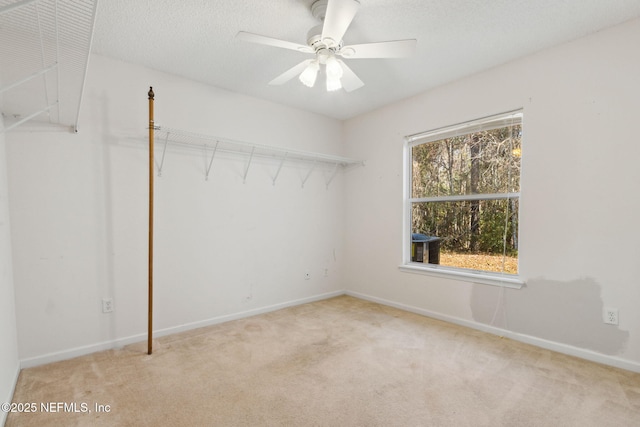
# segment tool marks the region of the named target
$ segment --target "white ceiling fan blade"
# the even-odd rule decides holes
[[[328,0],[321,37],[326,43],[326,39],[333,41],[333,46],[329,41],[329,47],[337,46],[340,42],[347,29],[351,23],[360,5],[357,0]]]
[[[345,46],[340,50],[339,54],[345,58],[352,59],[377,58],[400,58],[412,56],[415,52],[417,43],[417,39],[409,39],[405,40],[391,41],[361,44]]]
[[[281,85],[294,78],[303,72],[308,65],[314,60],[312,59],[308,59],[298,64],[293,67],[269,82],[269,85]]]
[[[244,41],[271,46],[283,48],[302,52],[307,53],[314,53],[314,50],[308,46],[287,41],[273,38],[252,33],[241,31],[237,33],[236,38]]]
[[[355,90],[363,86],[364,86],[364,82],[362,82],[356,74],[342,61],[338,60],[339,64],[343,67],[343,74],[341,79],[342,87],[346,90],[344,91],[350,92]]]

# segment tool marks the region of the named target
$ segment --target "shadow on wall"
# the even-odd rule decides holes
[[[629,332],[620,330],[618,326],[602,323],[603,303],[600,296],[600,285],[593,280],[588,278],[565,282],[547,280],[541,278],[528,281],[526,287],[518,290],[474,284],[471,299],[471,309],[475,321],[511,331],[531,336],[590,350],[609,355],[619,354],[624,349],[629,337]]]

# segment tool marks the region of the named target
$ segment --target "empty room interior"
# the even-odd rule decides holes
[[[0,423],[9,426],[78,425],[432,425],[437,426],[640,425],[640,167],[640,137],[640,0],[495,1],[483,0],[274,0],[266,2],[243,0],[0,0]]]

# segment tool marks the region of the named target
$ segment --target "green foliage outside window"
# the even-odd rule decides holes
[[[518,219],[519,197],[508,196],[520,192],[520,168],[522,125],[518,124],[490,130],[485,130],[416,145],[412,149],[412,174],[411,199],[429,199],[412,202],[412,232],[441,237],[441,250],[462,253],[481,253],[517,256],[518,244]],[[484,195],[477,200],[467,196],[475,194]],[[454,200],[459,196],[466,200]]]

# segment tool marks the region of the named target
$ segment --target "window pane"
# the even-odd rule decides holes
[[[418,145],[412,148],[412,198],[473,194],[519,192],[521,144],[521,124],[485,131],[481,131]]]
[[[445,202],[412,203],[412,260],[416,262],[435,263],[447,266],[487,271],[517,274],[518,240],[518,199],[500,199],[494,200]],[[419,258],[420,252],[424,252],[423,259],[415,259],[417,253]],[[433,251],[439,249],[439,257],[435,257]],[[420,234],[427,237],[416,236]]]

